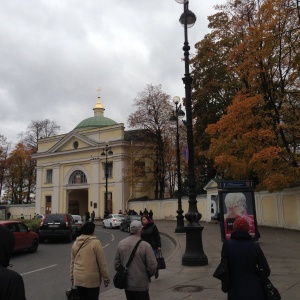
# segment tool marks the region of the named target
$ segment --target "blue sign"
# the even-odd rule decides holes
[[[186,144],[183,148],[183,156],[186,163],[188,163],[189,158],[189,154],[188,145]]]
[[[253,188],[253,181],[249,180],[241,180],[239,181],[223,181],[219,182],[219,188],[237,189],[246,188]]]

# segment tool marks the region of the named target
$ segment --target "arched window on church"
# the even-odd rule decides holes
[[[77,171],[74,171],[71,175],[69,179],[69,184],[74,184],[87,183],[87,179],[85,173],[80,170],[75,170]]]

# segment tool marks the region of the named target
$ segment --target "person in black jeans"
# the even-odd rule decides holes
[[[141,239],[149,243],[151,246],[154,252],[155,256],[157,256],[157,252],[161,250],[161,240],[159,232],[157,227],[148,215],[143,215],[141,219],[143,227],[142,228]],[[158,269],[157,269],[155,274],[155,278],[157,279],[159,275]]]

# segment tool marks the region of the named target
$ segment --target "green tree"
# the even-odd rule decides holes
[[[209,27],[212,31],[208,34],[199,42],[195,46],[196,50],[196,54],[191,60],[192,67],[193,85],[192,100],[193,98],[193,114],[195,117],[194,129],[195,149],[195,173],[199,192],[206,183],[216,175],[213,159],[209,158],[205,154],[209,147],[211,142],[209,134],[205,131],[208,125],[212,123],[216,123],[226,111],[226,109],[232,102],[233,97],[241,87],[241,84],[236,76],[229,70],[227,61],[231,50],[237,43],[238,38],[233,38],[230,26],[230,20],[225,12],[220,12],[208,17]]]
[[[232,49],[227,57],[228,69],[239,81],[242,85],[226,112],[217,123],[209,125],[206,131],[211,137],[211,144],[207,154],[208,157],[214,159],[216,169],[226,178],[243,179],[251,177],[256,180],[258,189],[267,189],[271,191],[278,189],[282,189],[291,183],[300,181],[299,162],[299,139],[300,135],[299,88],[300,81],[299,66],[300,48],[299,42],[300,32],[298,23],[296,2],[291,0],[260,1],[229,1],[223,6],[219,7],[228,17],[233,38],[240,37],[237,44]]]

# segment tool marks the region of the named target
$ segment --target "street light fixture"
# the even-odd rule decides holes
[[[194,154],[193,131],[192,116],[191,93],[191,89],[192,79],[189,70],[189,53],[190,47],[188,41],[188,33],[187,28],[192,26],[196,21],[196,16],[188,8],[189,0],[176,0],[176,2],[183,4],[184,11],[179,20],[184,27],[184,44],[183,48],[184,52],[185,72],[184,77],[182,79],[185,86],[186,112],[187,144],[188,142],[188,185],[189,209],[185,216],[188,221],[186,228],[185,226],[186,238],[186,249],[182,259],[182,265],[189,266],[203,266],[208,264],[208,260],[203,250],[202,237],[203,226],[199,225],[199,221],[202,217],[197,208],[195,175],[194,168]]]
[[[173,102],[174,102],[176,107],[175,110],[175,114],[169,119],[171,120],[169,121],[176,122],[176,146],[177,162],[177,166],[178,196],[178,202],[177,217],[176,215],[177,221],[177,225],[175,229],[175,233],[181,233],[185,232],[184,225],[184,218],[183,214],[181,197],[182,193],[181,173],[180,160],[179,136],[179,124],[178,120],[184,118],[185,114],[181,108],[180,99],[177,95],[173,98]]]
[[[105,203],[104,218],[105,218],[109,215],[108,204],[108,155],[112,155],[113,153],[110,146],[106,145],[101,154],[101,156],[105,156],[106,157],[105,166],[105,190],[106,188],[105,195]]]

